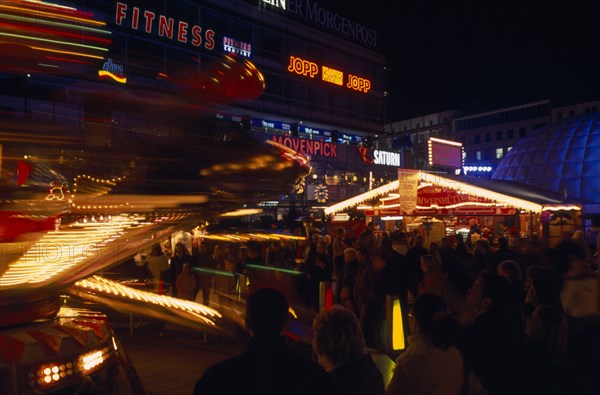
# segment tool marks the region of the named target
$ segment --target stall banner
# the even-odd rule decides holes
[[[399,192],[399,200],[400,208],[404,214],[412,214],[416,208],[417,203],[419,178],[418,175],[418,170],[398,168]]]

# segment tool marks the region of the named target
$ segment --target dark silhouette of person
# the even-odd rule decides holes
[[[471,367],[485,389],[492,395],[526,394],[530,388],[530,379],[525,368],[527,364],[526,359],[525,336],[521,333],[511,323],[508,306],[510,295],[508,280],[498,274],[487,272],[482,272],[469,290],[466,297],[467,306],[473,309],[476,315],[474,321],[464,327],[458,339],[458,346],[465,360]]]
[[[288,301],[285,295],[279,291],[271,288],[260,288],[252,293],[247,300],[245,321],[251,337],[246,351],[237,356],[210,366],[195,384],[193,395],[237,394],[254,395],[307,394],[328,395],[334,393],[334,386],[330,375],[314,361],[295,353],[287,346],[283,333],[288,321]]]

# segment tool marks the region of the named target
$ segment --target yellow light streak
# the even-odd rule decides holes
[[[360,195],[354,197],[342,202],[335,204],[324,209],[324,214],[329,215],[344,210],[348,208],[356,206],[361,203],[389,193],[391,191],[397,191],[399,187],[399,181],[397,180],[390,183],[369,191]]]
[[[214,321],[215,318],[221,318],[222,316],[218,311],[199,303],[181,299],[165,295],[161,295],[146,291],[137,290],[117,282],[95,275],[95,276],[76,282],[75,287],[90,291],[116,296],[122,299],[129,299],[133,301],[139,301],[171,309],[183,311],[190,313],[205,323],[214,326],[216,325]]]
[[[34,10],[26,8],[4,5],[0,5],[0,9],[5,9],[14,11],[19,12],[23,12],[27,14],[31,14],[39,16],[44,16],[57,19],[78,21],[84,23],[100,26],[104,26],[107,24],[104,22],[90,19],[86,18],[77,17],[70,15],[55,13],[44,11]]]
[[[0,13],[0,16],[2,19],[13,20],[21,22],[25,22],[46,25],[57,27],[63,27],[69,29],[73,29],[96,33],[101,34],[111,35],[113,33],[110,31],[96,28],[68,23],[52,21],[26,17],[24,16],[18,16],[4,13]]]
[[[64,41],[29,36],[17,34],[7,33],[0,32],[0,36],[4,36],[8,37],[19,38],[27,40],[44,42],[77,47],[95,50],[108,52],[108,49],[100,47],[77,43]]]
[[[59,277],[64,272],[101,253],[101,248],[129,227],[140,223],[140,218],[124,216],[114,216],[110,222],[96,223],[76,224],[54,231],[48,232],[37,241],[17,260],[9,264],[7,269],[0,277],[0,289],[18,285],[43,283]]]
[[[90,58],[96,59],[100,59],[100,60],[104,59],[104,56],[93,55],[70,51],[60,50],[43,47],[31,46],[30,48],[43,51],[63,54],[72,55]]]

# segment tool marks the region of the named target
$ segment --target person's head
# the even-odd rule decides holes
[[[529,275],[531,282],[531,289],[534,293],[535,300],[536,304],[546,304],[555,307],[560,305],[560,292],[561,292],[559,279],[554,270],[545,267],[541,267],[536,270],[533,270]]]
[[[151,255],[161,255],[162,253],[162,249],[160,244],[158,243],[156,243],[152,245],[151,250]]]
[[[365,351],[365,343],[362,331],[358,320],[354,313],[342,306],[336,305],[327,311],[323,311],[317,315],[313,322],[313,329],[314,335],[312,343],[314,351],[317,354],[319,363],[328,370],[342,364],[356,359],[363,355]]]
[[[469,307],[473,308],[477,313],[482,313],[491,309],[505,309],[509,300],[509,284],[507,279],[497,274],[489,272],[485,272],[480,274],[467,293],[466,301]]]
[[[268,337],[280,336],[282,333],[288,320],[288,301],[285,295],[276,289],[270,288],[262,288],[251,293],[247,300],[246,309],[246,326],[253,336]]]
[[[182,242],[178,242],[175,244],[174,253],[177,255],[182,255],[186,253],[187,252],[185,247],[183,243]]]
[[[448,315],[446,304],[442,297],[429,293],[423,293],[416,298],[413,306],[410,323],[411,331],[428,337],[428,338],[436,348],[446,349],[452,344],[459,330],[459,323]]]
[[[375,229],[375,225],[374,222],[368,222],[366,226],[368,230],[373,231]]]
[[[337,231],[337,235],[341,237],[343,239],[345,237],[346,233],[346,229],[342,227],[339,227]]]
[[[513,260],[506,260],[501,262],[498,266],[497,270],[498,274],[507,279],[510,283],[517,282],[521,282],[522,278],[521,268],[519,263]]]
[[[369,250],[366,248],[361,247],[356,250],[356,257],[359,263],[365,264],[369,261],[370,257],[369,254]]]
[[[332,242],[332,238],[331,235],[327,234],[323,236],[323,242],[327,245],[328,245]]]
[[[344,261],[346,263],[348,263],[357,259],[357,253],[355,249],[353,248],[347,248],[343,251]]]
[[[500,249],[507,249],[508,247],[508,239],[505,237],[502,236],[498,238],[498,245]]]
[[[182,272],[187,274],[191,272],[191,267],[188,263],[184,263],[183,267],[182,268]]]
[[[349,287],[343,287],[340,291],[340,298],[344,301],[349,299],[351,295]]]
[[[484,255],[488,254],[490,250],[488,241],[482,239],[478,239],[475,243],[474,249],[474,253],[476,254],[480,254]]]
[[[413,240],[414,240],[414,245],[417,246],[422,247],[424,244],[424,238],[420,235],[416,235],[418,236],[415,236]]]

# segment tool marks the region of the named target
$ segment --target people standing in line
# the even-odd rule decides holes
[[[184,262],[183,267],[181,272],[176,279],[175,284],[176,293],[175,296],[181,299],[191,300],[195,300],[197,289],[197,280],[196,275],[192,272],[190,264]]]
[[[495,251],[491,252],[488,270],[493,272],[497,272],[498,265],[502,262],[507,260],[518,261],[520,260],[520,254],[510,248],[506,237],[498,237],[498,247]]]
[[[356,306],[353,293],[358,271],[358,267],[357,254],[356,249],[352,248],[348,248],[344,250],[344,266],[340,277],[338,280],[337,289],[338,287],[340,294],[342,289],[347,288],[349,293],[350,293],[349,298]],[[342,300],[341,296],[342,295],[338,294],[338,299]]]
[[[338,228],[335,236],[332,242],[332,251],[333,255],[332,255],[334,266],[334,272],[337,273],[337,268],[342,266],[343,260],[343,250],[348,247],[344,247],[344,241],[346,237],[346,229],[342,227]]]
[[[250,294],[247,301],[245,322],[251,337],[248,343],[248,349],[240,355],[208,367],[195,385],[193,395],[227,395],[236,394],[259,395],[278,395],[282,394],[295,395],[313,394],[318,395],[330,395],[334,393],[334,386],[331,376],[319,365],[308,358],[304,358],[288,348],[283,333],[289,320],[288,314],[288,301],[284,294],[272,288],[261,288]]]
[[[280,268],[284,266],[284,251],[281,244],[279,240],[275,240],[270,242],[267,248],[265,258],[265,263],[267,266],[278,267]]]
[[[459,329],[459,323],[448,314],[444,300],[438,296],[429,293],[425,293],[416,297],[410,318],[410,325],[412,334],[408,338],[408,346],[405,352],[397,358],[396,363],[391,380],[385,392],[386,395],[418,394],[423,395],[459,395],[463,387],[464,372],[463,359],[459,351],[454,345]]]
[[[375,230],[375,226],[374,222],[370,222],[366,224],[366,229],[362,232],[360,234],[358,238],[358,248],[366,248],[371,254],[377,245]]]
[[[182,242],[177,242],[174,249],[173,254],[170,260],[169,275],[169,280],[172,285],[173,295],[175,296],[176,292],[175,283],[179,275],[181,274],[183,267],[186,263],[191,266],[193,266],[194,260],[191,254],[187,250]]]
[[[334,394],[355,395],[382,395],[384,390],[384,382],[382,374],[374,363],[370,354],[366,353],[365,341],[358,320],[353,312],[337,304],[327,311],[323,311],[316,316],[312,324],[313,334],[312,346],[319,363],[332,376],[336,391]]]
[[[415,298],[418,293],[418,285],[422,279],[424,274],[423,273],[420,266],[420,260],[421,256],[428,255],[428,250],[424,246],[425,241],[422,235],[417,235],[412,239],[413,245],[409,249],[407,255],[407,261],[410,275],[409,286],[409,290]]]
[[[418,286],[418,294],[431,293],[437,296],[444,298],[446,293],[447,274],[444,269],[441,260],[435,256],[430,254],[421,256],[420,261],[420,266],[424,276]]]
[[[146,256],[145,261],[146,266],[151,274],[153,279],[153,292],[163,292],[163,273],[169,269],[169,259],[163,252],[160,243],[156,243],[152,246],[150,254]]]
[[[600,273],[590,265],[586,253],[574,245],[568,255],[568,267],[563,276],[563,284],[561,292],[561,300],[568,324],[569,334],[569,350],[567,363],[569,369],[572,373],[572,380],[574,388],[581,394],[595,394],[600,393],[600,375],[588,373],[591,367],[600,365]]]
[[[374,335],[371,330],[370,323],[372,319],[372,301],[375,296],[375,273],[371,264],[369,250],[363,247],[356,249],[356,254],[358,266],[353,291],[353,299],[358,311],[358,317],[361,327],[362,332],[368,345],[374,345]]]
[[[474,248],[475,243],[479,240],[480,240],[482,236],[482,232],[476,219],[472,218],[469,220],[469,224],[470,228],[467,237],[466,243],[467,247],[472,248]]]
[[[520,265],[517,261],[511,260],[505,260],[500,263],[497,268],[497,273],[508,280],[509,284],[509,314],[517,327],[523,329],[523,309],[527,293],[524,287],[524,283],[522,279],[522,273]]]

